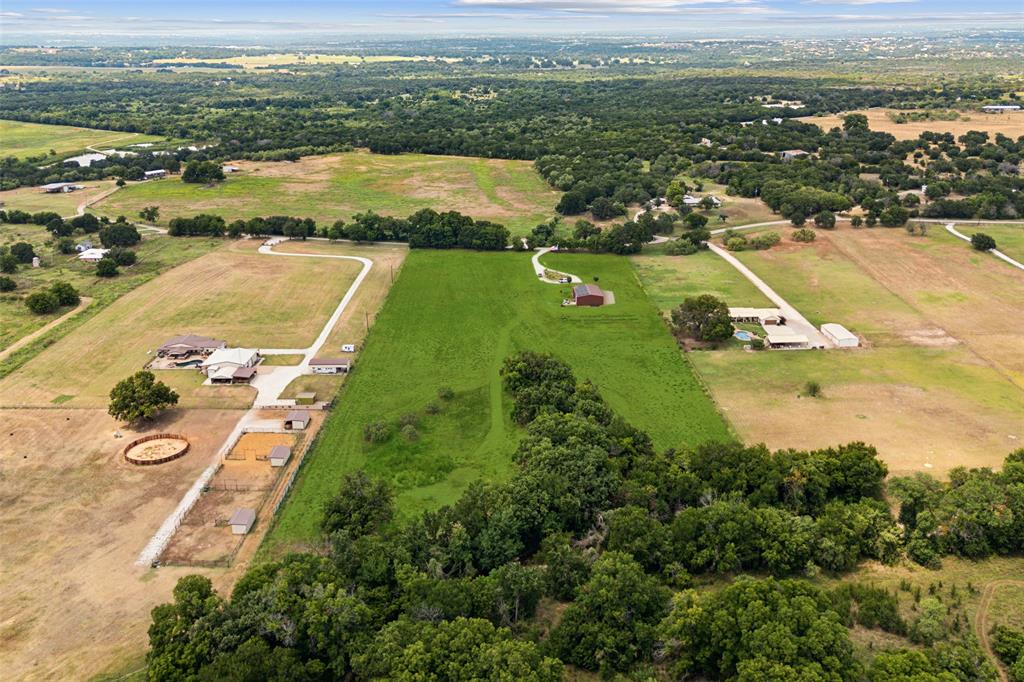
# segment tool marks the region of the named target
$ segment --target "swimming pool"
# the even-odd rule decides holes
[[[734,336],[738,339],[742,341],[749,341],[753,338],[750,332],[742,330],[738,330],[734,332]]]

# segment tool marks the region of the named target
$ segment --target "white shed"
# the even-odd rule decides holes
[[[854,334],[841,325],[836,323],[826,323],[821,326],[821,331],[823,335],[839,348],[850,348],[859,346],[859,338]]]
[[[304,430],[310,423],[311,417],[309,412],[300,410],[289,411],[284,420],[284,428],[290,430]]]
[[[268,457],[269,462],[272,467],[280,467],[285,465],[291,457],[291,449],[284,445],[275,445],[272,448]]]
[[[248,533],[254,524],[256,517],[256,513],[254,509],[250,508],[240,508],[234,512],[229,521],[233,534],[238,535],[244,535]]]

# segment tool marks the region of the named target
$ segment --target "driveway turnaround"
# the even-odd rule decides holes
[[[818,346],[828,348],[835,346],[795,308],[779,295],[769,286],[729,252],[714,244],[708,242],[707,246],[714,253],[722,258],[740,272],[778,308],[786,319],[786,325],[796,333],[805,335],[812,347]]]
[[[559,280],[548,278],[546,274],[549,270],[542,265],[539,260],[542,256],[554,250],[554,247],[544,247],[537,250],[531,259],[533,264],[534,269],[540,281],[552,284],[560,284]],[[581,283],[582,280],[577,276],[569,273],[556,273],[569,277],[572,283]],[[550,272],[558,272],[552,270]]]

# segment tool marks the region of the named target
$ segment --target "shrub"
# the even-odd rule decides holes
[[[69,237],[61,237],[57,242],[55,246],[58,252],[62,254],[71,254],[75,252],[75,245],[74,240]]]
[[[850,221],[853,228],[859,228],[863,226],[863,218],[860,216],[853,216]]]
[[[776,232],[768,232],[751,238],[750,243],[755,249],[760,250],[768,249],[782,241],[780,235]]]
[[[740,236],[736,236],[728,239],[725,244],[726,248],[730,251],[741,251],[747,248],[748,242],[746,238]]]
[[[410,426],[416,427],[419,423],[419,416],[415,413],[405,413],[399,420],[399,425],[403,427]]]
[[[817,227],[825,229],[833,229],[836,224],[836,219],[835,214],[827,210],[823,210],[814,216],[814,222]]]
[[[435,402],[430,402],[425,408],[425,412],[430,415],[435,415],[440,413],[441,409],[440,405]]]
[[[418,440],[419,436],[418,430],[415,425],[411,424],[407,424],[401,428],[401,434],[407,441],[412,442]]]
[[[879,220],[884,227],[899,227],[906,223],[910,216],[909,210],[897,205],[892,205],[883,210],[879,216]]]
[[[96,270],[96,276],[108,278],[113,277],[118,275],[117,263],[112,259],[108,257],[104,257],[97,263]]]
[[[997,244],[993,238],[987,234],[983,233],[976,233],[971,236],[970,242],[973,248],[979,251],[988,251],[997,248]]]
[[[19,262],[17,258],[9,253],[7,253],[0,256],[0,272],[7,273],[14,273],[17,269]]]
[[[31,263],[35,255],[32,245],[25,242],[18,242],[10,246],[10,255],[14,256],[19,263]]]
[[[806,228],[803,228],[796,230],[792,233],[791,237],[793,241],[802,242],[813,242],[816,238],[816,234],[813,230]]]
[[[820,384],[816,381],[810,381],[805,384],[805,388],[804,393],[809,397],[816,398],[822,396],[822,388]]]
[[[0,276],[0,292],[7,292],[15,290],[17,286],[15,282],[12,278],[5,276]]]
[[[668,242],[665,247],[665,253],[669,255],[691,255],[697,253],[700,249],[694,242],[686,238],[680,238]]]
[[[447,386],[439,388],[437,394],[439,399],[445,401],[449,401],[453,399],[454,395],[454,390]]]
[[[59,281],[52,285],[50,291],[56,298],[60,306],[71,306],[78,305],[80,301],[80,297],[78,292],[70,283]]]
[[[49,291],[41,291],[33,293],[26,297],[25,303],[29,310],[39,315],[52,313],[58,309],[60,305],[57,296]]]
[[[119,266],[130,266],[135,264],[137,260],[137,254],[133,251],[118,247],[114,247],[106,256],[110,258]]]
[[[764,350],[765,346],[764,340],[759,338],[755,338],[757,339],[752,339],[750,345],[752,350],[759,351]]]
[[[363,436],[365,441],[376,444],[386,442],[391,436],[391,427],[386,423],[382,421],[368,423],[364,428]]]

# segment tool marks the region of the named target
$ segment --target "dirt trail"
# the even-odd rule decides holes
[[[1024,580],[1001,579],[989,582],[985,585],[975,618],[974,627],[976,635],[984,651],[994,666],[1002,682],[1008,682],[1009,678],[1004,668],[992,649],[989,637],[988,610],[996,589],[1000,587],[1011,586],[1024,586]]]
[[[48,323],[42,327],[18,340],[10,346],[0,351],[0,361],[4,360],[19,349],[25,346],[65,321],[76,315],[93,302],[92,298],[82,296],[80,300],[79,304],[73,309]]]

